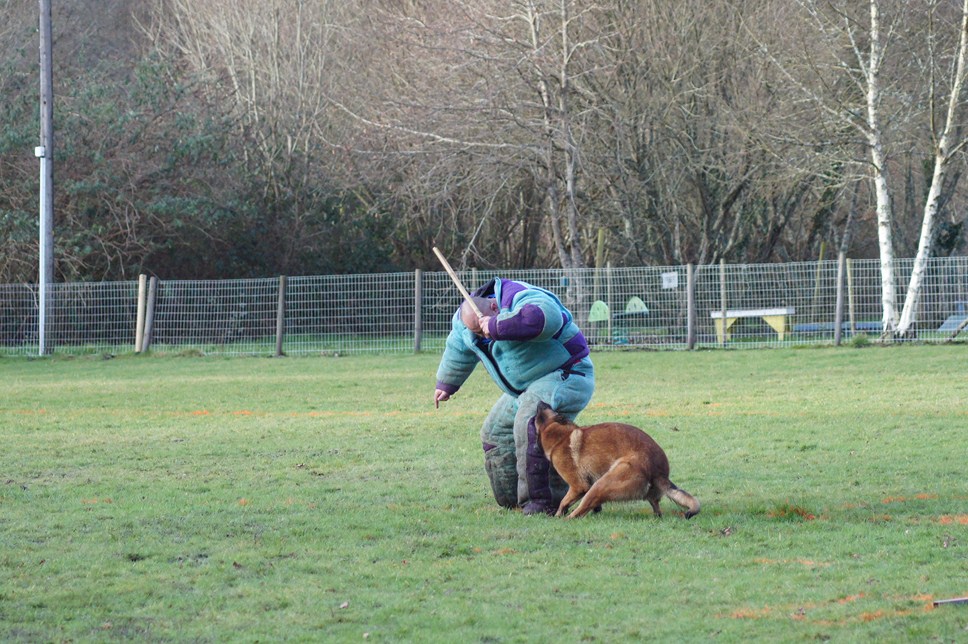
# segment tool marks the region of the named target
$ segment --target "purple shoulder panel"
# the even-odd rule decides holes
[[[506,310],[511,307],[513,298],[519,293],[527,289],[527,287],[517,282],[511,280],[501,279],[502,284],[501,300],[499,303],[501,309]]]
[[[532,304],[526,304],[510,318],[495,320],[498,335],[491,336],[499,340],[508,340],[525,341],[535,338],[543,331],[545,324],[545,316],[541,308]]]
[[[589,355],[590,352],[586,340],[581,332],[579,332],[574,337],[567,341],[564,345],[571,355],[573,360],[581,359]]]

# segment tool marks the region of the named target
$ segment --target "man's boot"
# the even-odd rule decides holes
[[[552,515],[557,511],[557,505],[554,500],[549,479],[550,464],[538,442],[537,429],[533,417],[528,423],[528,442],[526,456],[526,469],[529,500],[523,507],[523,514],[530,515],[542,513]]]

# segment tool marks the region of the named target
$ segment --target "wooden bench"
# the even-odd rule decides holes
[[[709,313],[714,322],[718,341],[722,343],[730,339],[730,329],[737,320],[743,318],[762,318],[777,334],[780,341],[784,340],[789,324],[789,317],[795,314],[795,307],[777,307],[775,308],[749,309],[729,309],[725,311],[725,324],[722,310],[714,310]]]

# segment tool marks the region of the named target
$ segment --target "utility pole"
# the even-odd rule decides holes
[[[53,106],[51,0],[39,0],[40,12],[40,105],[41,130],[40,146],[35,149],[35,154],[40,160],[39,267],[39,296],[38,335],[39,355],[47,354],[48,305],[50,301],[49,288],[53,280]]]

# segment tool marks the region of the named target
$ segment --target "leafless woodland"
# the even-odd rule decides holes
[[[958,64],[965,4],[962,0],[598,0],[55,0],[55,254],[58,279],[125,279],[142,271],[170,279],[379,271],[436,267],[431,246],[441,246],[455,265],[506,268],[620,266],[796,261],[834,257],[840,249],[855,258],[914,257],[924,245],[933,256],[966,253],[963,129],[968,115]],[[31,0],[0,0],[0,100],[0,283],[36,280],[37,3]],[[925,207],[933,197],[937,207],[924,242]],[[944,174],[934,180],[944,133]]]

